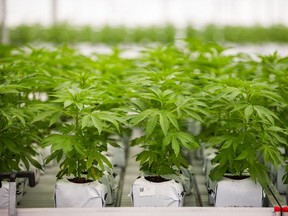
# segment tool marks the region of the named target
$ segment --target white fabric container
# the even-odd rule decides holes
[[[115,192],[116,188],[117,188],[115,184],[114,177],[109,173],[104,173],[106,174],[102,176],[99,180],[99,182],[103,183],[106,187],[107,191],[106,202],[106,204],[110,205],[113,204],[116,198],[116,196]]]
[[[147,181],[144,177],[139,177],[141,178],[136,179],[132,185],[130,194],[133,206],[136,207],[178,207],[183,206],[184,196],[184,190],[182,184],[175,181],[176,180],[171,180],[164,182],[159,183]]]
[[[255,183],[251,178],[240,179],[238,180],[228,178],[224,178],[218,182],[216,186],[215,203],[215,207],[262,207],[263,205],[263,191],[261,186],[259,183]]]
[[[182,184],[185,194],[186,195],[190,194],[192,189],[193,184],[192,179],[192,167],[188,167],[190,168],[182,168],[181,171],[182,173],[178,175],[174,174],[166,175],[161,176],[166,179],[173,179],[177,182],[180,182]]]
[[[117,144],[121,147],[115,147],[111,145],[108,145],[107,148],[108,148],[107,151],[108,155],[111,155],[111,163],[116,167],[125,167],[126,165],[126,156],[125,147],[123,143],[124,142],[118,141]]]
[[[2,187],[0,189],[0,208],[8,208],[9,202],[9,182],[5,181],[1,181],[2,185]]]
[[[105,185],[96,181],[80,184],[82,183],[73,183],[65,178],[56,182],[54,198],[55,202],[55,207],[104,207],[106,203],[107,189]]]
[[[285,168],[282,166],[280,166],[276,172],[277,172],[276,175],[276,187],[279,193],[281,194],[285,194],[288,192],[287,188],[288,190],[288,188],[287,184],[284,184],[282,180],[282,179],[285,174]]]
[[[2,186],[0,189],[0,208],[8,208],[9,202],[9,182],[7,181],[1,181],[2,185]],[[16,204],[21,202],[22,199],[24,194],[26,191],[26,189],[28,181],[26,178],[17,178],[16,181],[16,195],[15,193],[16,199]]]
[[[193,168],[190,164],[188,168],[182,168],[181,171],[184,177],[185,177],[185,181],[184,185],[185,193],[186,195],[190,194],[193,187],[193,181],[192,177],[193,173]]]
[[[51,153],[51,146],[46,146],[48,147],[42,148],[40,149],[40,153],[43,160],[42,164],[43,163],[44,166],[44,161],[47,157],[51,155],[52,151]],[[51,167],[55,166],[57,162],[56,163],[56,159],[51,160],[48,164],[45,164],[45,167]]]

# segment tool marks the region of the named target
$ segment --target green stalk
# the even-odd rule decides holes
[[[75,122],[75,135],[78,135],[79,121],[79,113],[77,107],[76,107]],[[77,177],[81,178],[79,177],[81,177],[80,164],[80,160],[77,160],[77,170],[78,174],[77,172]]]
[[[79,113],[76,107],[75,123],[75,131],[74,131],[76,135],[78,133],[79,123]]]

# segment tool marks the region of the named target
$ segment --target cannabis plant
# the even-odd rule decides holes
[[[216,81],[213,85],[209,86],[209,92],[211,93],[210,104],[215,116],[215,124],[210,124],[213,129],[208,142],[212,146],[218,149],[217,156],[213,159],[213,163],[217,166],[211,170],[210,176],[212,180],[219,180],[226,172],[240,177],[243,173],[248,172],[251,176],[251,178],[265,185],[268,181],[268,163],[272,164],[276,167],[284,162],[279,147],[287,144],[285,137],[286,131],[278,116],[274,111],[276,107],[281,106],[282,99],[277,90],[273,86],[269,86],[265,83],[248,81],[227,77]]]
[[[18,171],[23,169],[22,164],[24,164],[24,169],[30,170],[31,165],[41,169],[40,163],[33,158],[37,153],[36,149],[34,144],[39,144],[40,140],[37,133],[37,129],[31,120],[34,118],[33,108],[33,102],[28,99],[29,87],[25,85],[25,80],[29,79],[29,75],[20,73],[21,69],[17,64],[12,61],[8,65],[6,64],[0,65],[0,117],[1,121],[0,132],[0,171],[5,172]]]
[[[187,117],[202,121],[201,117],[203,108],[205,108],[205,103],[201,102],[196,96],[188,95],[187,91],[184,86],[181,86],[180,78],[182,74],[169,69],[163,70],[148,71],[144,69],[137,72],[136,76],[132,76],[132,80],[135,80],[131,88],[130,99],[131,110],[128,117],[130,124],[134,127],[138,127],[142,128],[144,132],[143,136],[134,140],[132,144],[141,146],[142,151],[136,156],[136,160],[140,162],[140,168],[146,175],[152,175],[177,174],[182,167],[187,167],[189,164],[183,153],[184,149],[192,150],[198,148],[199,144],[195,137],[186,132],[186,125],[185,121]]]
[[[111,163],[103,153],[103,151],[107,150],[107,145],[113,144],[113,141],[108,139],[109,136],[115,134],[120,133],[120,124],[122,121],[117,112],[113,109],[105,110],[101,98],[105,97],[104,92],[99,92],[92,87],[82,89],[76,84],[69,86],[62,87],[58,91],[54,93],[53,97],[55,97],[52,110],[46,111],[51,113],[52,124],[57,121],[62,122],[55,129],[55,133],[48,135],[43,142],[43,146],[47,146],[51,145],[52,153],[47,159],[47,163],[56,157],[58,162],[60,162],[60,170],[56,178],[61,178],[64,176],[71,176],[77,178],[82,178],[86,172],[88,178],[96,180],[100,178],[108,167],[112,167]]]
[[[57,65],[58,75],[52,65],[54,64],[47,59],[48,64],[40,66],[45,72],[41,74],[44,78],[43,80],[49,80],[53,75],[52,89],[47,88],[49,96],[49,100],[38,106],[39,110],[36,117],[34,118],[34,122],[45,122],[47,126],[51,128],[51,133],[43,139],[43,147],[51,146],[52,152],[50,156],[45,160],[48,163],[55,158],[60,164],[60,170],[56,178],[60,178],[67,176],[78,179],[84,178],[97,180],[102,176],[104,171],[112,165],[103,152],[107,150],[108,145],[119,146],[110,137],[116,134],[120,136],[123,132],[124,124],[119,107],[124,103],[120,96],[120,86],[118,92],[114,91],[113,82],[118,81],[121,83],[119,79],[112,79],[116,72],[109,69],[103,71],[105,67],[89,57],[84,56],[65,48],[56,55],[54,66]],[[57,49],[56,51],[47,52],[48,57],[57,53]],[[80,64],[75,64],[72,58],[77,58]],[[62,55],[63,51],[67,55]]]

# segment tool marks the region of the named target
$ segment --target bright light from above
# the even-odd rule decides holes
[[[286,12],[288,5],[288,0],[277,0],[273,1],[269,0],[56,0],[57,4],[57,10],[56,14],[57,20],[61,22],[65,21],[75,24],[88,24],[93,26],[106,25],[104,24],[115,25],[137,26],[142,25],[158,25],[168,22],[180,26],[191,24],[197,26],[201,26],[212,23],[221,24],[252,25],[259,24],[263,25],[280,24],[288,24],[288,16]],[[7,1],[7,24],[11,26],[25,23],[29,24],[33,23],[52,24],[52,4],[53,0],[11,0]]]

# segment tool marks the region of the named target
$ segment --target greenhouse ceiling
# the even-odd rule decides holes
[[[288,0],[191,0],[40,0],[1,0],[1,7],[2,23],[5,19],[6,25],[11,26],[22,24],[31,24],[35,23],[46,24],[50,24],[54,22],[69,22],[80,25],[87,24],[96,26],[101,25],[125,25],[129,26],[150,25],[157,25],[169,22],[175,25],[180,26],[191,24],[198,26],[202,26],[210,23],[225,25],[252,25],[259,24],[263,25],[284,24],[288,24],[288,16],[287,14]]]

